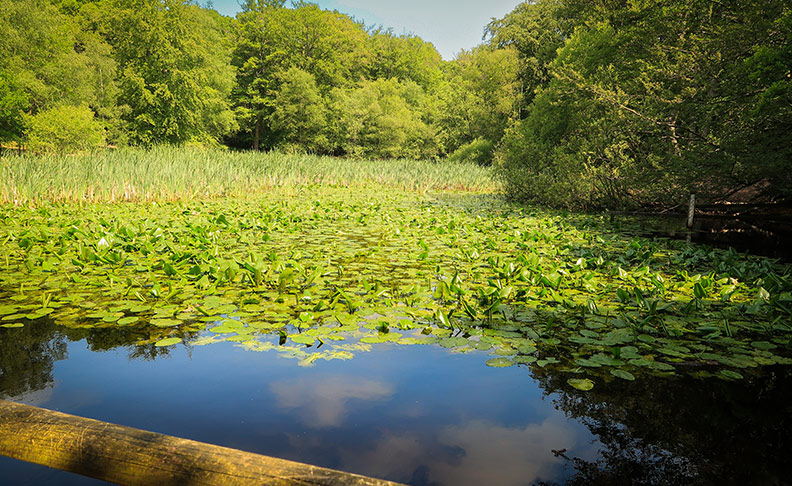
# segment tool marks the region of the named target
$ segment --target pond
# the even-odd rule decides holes
[[[792,290],[789,266],[765,259],[676,241],[635,236],[594,215],[569,215],[507,205],[491,196],[445,193],[431,195],[314,187],[245,199],[168,203],[0,208],[0,397],[128,426],[417,485],[468,484],[712,484],[757,482],[782,485],[789,442]],[[0,471],[13,484],[88,484],[92,481],[1,458]]]
[[[764,377],[745,383],[683,379],[655,379],[599,385],[588,393],[569,388],[563,375],[527,367],[494,368],[483,365],[488,356],[482,352],[460,354],[438,347],[389,345],[350,361],[333,361],[309,368],[274,353],[255,353],[228,343],[195,347],[179,346],[157,350],[135,345],[129,337],[109,330],[73,331],[43,320],[25,328],[0,330],[0,396],[48,408],[167,434],[417,485],[560,484],[783,484],[787,477],[785,452],[792,444],[792,379],[782,370],[773,370]],[[24,485],[55,484],[69,485],[100,484],[93,480],[0,457],[3,484]]]

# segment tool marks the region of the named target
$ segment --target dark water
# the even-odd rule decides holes
[[[777,218],[765,220],[758,219],[746,220],[728,216],[697,216],[691,229],[686,228],[686,215],[671,214],[667,215],[619,215],[614,217],[614,223],[618,231],[625,231],[643,236],[672,238],[724,249],[731,248],[741,252],[778,259],[783,262],[792,262],[792,219],[786,220]]]
[[[792,439],[792,379],[777,371],[741,384],[712,380],[646,380],[633,383],[598,383],[592,392],[579,392],[566,385],[567,376],[528,367],[497,369],[483,365],[489,356],[483,353],[455,354],[434,346],[378,347],[349,361],[320,362],[308,369],[275,354],[247,351],[226,343],[188,349],[181,346],[168,350],[130,346],[120,332],[109,330],[76,331],[39,321],[18,329],[0,329],[0,396],[77,415],[269,455],[417,485],[630,484],[787,484],[787,458]],[[19,485],[52,484],[79,485],[99,482],[0,457],[0,484]]]

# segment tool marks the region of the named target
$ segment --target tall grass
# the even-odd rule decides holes
[[[314,184],[356,187],[376,185],[412,191],[445,190],[461,190],[490,193],[499,189],[490,169],[473,164],[406,160],[356,160],[306,155],[288,155],[280,153],[238,152],[216,149],[162,147],[148,150],[131,148],[80,155],[52,155],[48,156],[10,155],[0,158],[0,203],[30,204],[39,201],[67,202],[124,201],[154,201],[209,198],[223,196],[248,196],[277,187],[295,187]]]

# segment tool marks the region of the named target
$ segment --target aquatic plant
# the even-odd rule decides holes
[[[634,380],[647,375],[672,376],[678,374],[739,380],[774,365],[789,365],[792,307],[790,267],[772,260],[670,240],[643,238],[615,231],[605,218],[589,215],[571,215],[508,205],[493,196],[455,193],[421,194],[385,190],[378,185],[351,190],[326,186],[276,188],[254,197],[177,202],[69,205],[42,203],[36,208],[5,206],[0,209],[0,325],[7,328],[33,326],[43,318],[71,328],[133,327],[146,336],[139,344],[166,347],[181,343],[192,346],[230,342],[252,351],[276,351],[307,366],[318,360],[345,359],[383,345],[435,345],[457,352],[482,353],[487,365],[495,367],[526,366],[566,374],[570,387],[588,390],[599,380]]]
[[[408,160],[356,160],[306,155],[288,155],[276,152],[234,152],[218,149],[160,147],[149,150],[127,148],[75,155],[20,156],[8,155],[0,158],[0,203],[35,204],[45,201],[55,202],[150,201],[198,200],[222,196],[248,197],[266,192],[277,187],[298,187],[317,184],[350,187],[362,187],[373,184],[410,191],[445,190],[461,190],[490,193],[500,186],[493,180],[491,169],[473,164]]]

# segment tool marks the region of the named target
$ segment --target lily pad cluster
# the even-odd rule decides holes
[[[492,196],[450,193],[429,195],[312,186],[299,191],[275,191],[257,198],[159,204],[44,205],[36,208],[1,207],[0,216],[0,327],[9,328],[32,325],[42,318],[73,328],[133,326],[149,332],[142,345],[210,345],[226,341],[252,351],[277,351],[308,366],[322,359],[347,359],[380,346],[429,344],[458,352],[488,353],[483,361],[491,367],[530,366],[569,374],[568,385],[586,391],[598,380],[634,380],[648,374],[670,376],[681,373],[738,380],[766,366],[791,365],[792,307],[790,267],[768,259],[661,239],[648,239],[613,229],[605,219],[588,215],[573,216],[508,205]]]

